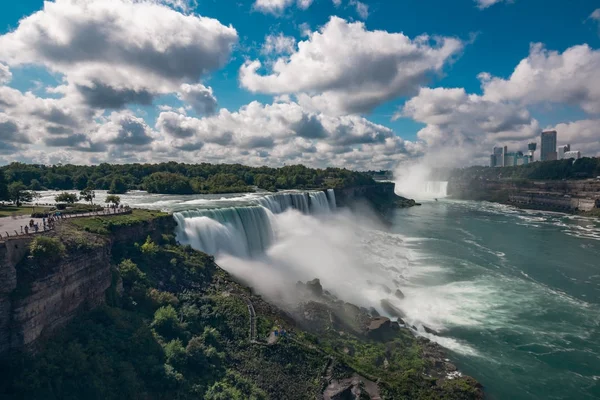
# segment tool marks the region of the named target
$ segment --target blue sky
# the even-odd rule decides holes
[[[179,160],[279,165],[295,161],[316,166],[335,165],[359,168],[386,168],[452,146],[462,146],[469,155],[464,162],[485,163],[490,146],[500,143],[522,149],[545,128],[559,128],[559,143],[571,142],[589,156],[600,155],[600,130],[596,130],[600,106],[600,2],[589,0],[556,1],[528,0],[400,0],[396,1],[316,0],[144,0],[114,0],[115,7],[108,11],[94,5],[100,0],[42,2],[37,0],[23,0],[0,5],[0,65],[5,66],[4,95],[13,102],[0,100],[0,163],[23,161],[84,163]],[[94,24],[111,13],[113,22],[121,17],[125,26],[147,10],[152,33],[123,29],[124,38],[106,36]],[[75,33],[106,51],[101,61],[79,49]],[[195,41],[184,53],[173,56],[178,37],[193,36]],[[131,49],[145,39],[153,40],[153,54]],[[266,50],[267,37],[280,38],[286,49]],[[356,34],[350,40],[336,34],[349,28]],[[277,59],[288,68],[279,73],[272,67]],[[62,53],[49,54],[56,42],[63,46]],[[52,109],[71,118],[48,117]],[[26,109],[16,104],[27,100],[36,105]],[[519,64],[525,64],[516,78],[510,79]],[[109,72],[114,66],[120,77],[114,79]],[[321,77],[321,71],[333,71],[331,77]],[[259,60],[261,68],[245,68]],[[313,56],[321,66],[309,66]],[[374,39],[376,30],[385,35]],[[428,35],[422,44],[417,37]],[[40,31],[50,32],[48,40]]]

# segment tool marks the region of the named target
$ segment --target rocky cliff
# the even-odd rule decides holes
[[[335,189],[336,200],[338,207],[348,207],[353,208],[358,204],[366,202],[381,214],[385,214],[391,210],[397,208],[409,207],[419,205],[413,200],[402,197],[395,194],[395,183],[391,182],[381,182],[374,185],[352,187],[340,189]]]
[[[51,235],[64,243],[68,250],[59,261],[50,265],[42,265],[27,257],[32,237],[10,239],[0,243],[0,353],[33,345],[39,340],[71,320],[79,313],[96,307],[105,302],[105,293],[112,283],[111,254],[114,245],[118,244],[139,242],[150,236],[157,240],[162,234],[173,230],[175,222],[171,216],[163,215],[158,217],[140,220],[130,219],[126,225],[111,226],[109,235],[100,236],[74,229],[68,224],[60,225]]]
[[[600,207],[600,181],[592,180],[550,181],[536,181],[523,179],[517,180],[497,180],[480,178],[467,180],[451,179],[448,185],[448,195],[454,198],[470,200],[481,200],[512,204],[522,207],[570,212],[588,212]]]

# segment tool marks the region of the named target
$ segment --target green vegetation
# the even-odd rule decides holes
[[[105,200],[105,203],[110,204],[108,203],[115,205],[113,206],[117,206],[120,204],[121,200],[120,196],[114,195],[115,194],[111,194],[107,196]]]
[[[113,285],[106,293],[107,305],[79,317],[49,340],[35,353],[18,353],[0,362],[0,397],[4,399],[116,399],[133,398],[154,400],[171,399],[252,400],[275,399],[298,400],[317,398],[326,384],[325,377],[329,364],[333,365],[333,379],[347,378],[356,373],[379,383],[384,399],[476,399],[475,383],[463,380],[436,386],[435,379],[424,376],[430,361],[422,356],[422,346],[407,330],[401,330],[393,340],[382,342],[370,340],[350,328],[341,332],[333,328],[315,335],[299,329],[289,317],[231,279],[227,273],[217,267],[213,257],[177,244],[173,235],[168,232],[160,235],[155,232],[143,242],[132,244],[89,233],[93,229],[110,231],[106,222],[113,221],[112,227],[137,225],[165,216],[158,212],[135,210],[131,215],[76,219],[57,227],[55,239],[39,237],[37,244],[46,255],[50,246],[61,247],[55,252],[75,253],[82,241],[104,246],[112,245]],[[247,299],[252,301],[257,314],[258,339],[264,340],[271,327],[280,326],[290,333],[273,345],[250,344]],[[349,305],[349,310],[359,310]]]
[[[40,264],[52,264],[57,262],[59,259],[65,255],[65,247],[60,240],[46,236],[36,236],[30,244],[29,251],[30,249],[30,257]]]
[[[462,169],[453,170],[451,173],[451,178],[456,180],[485,179],[495,180],[500,179],[511,179],[522,185],[527,183],[528,180],[549,180],[572,179],[588,179],[600,176],[600,158],[589,158],[585,157],[578,160],[561,160],[555,161],[537,162],[526,165],[513,167],[496,168],[476,166]]]
[[[98,190],[108,190],[114,194],[120,194],[132,189],[142,189],[155,193],[170,193],[174,194],[250,192],[254,190],[254,186],[266,190],[273,191],[277,189],[313,189],[336,188],[372,184],[373,180],[368,174],[335,168],[313,169],[298,165],[277,168],[244,166],[239,164],[183,164],[170,162],[159,164],[137,164],[113,165],[105,163],[95,166],[56,165],[51,166],[14,163],[0,168],[0,174],[7,183],[21,182],[27,188],[62,190],[84,190],[92,187]],[[4,199],[2,181],[0,179],[0,200]]]
[[[58,203],[62,203],[73,204],[79,200],[77,195],[73,193],[64,192],[55,196],[55,202]]]
[[[120,177],[115,177],[112,181],[109,190],[109,194],[123,194],[127,192],[127,185],[125,181]]]
[[[23,202],[30,202],[33,198],[32,192],[28,191],[25,185],[19,181],[9,183],[7,193],[7,200],[11,201],[19,208]]]
[[[78,228],[88,232],[106,235],[122,227],[136,225],[142,222],[147,222],[159,217],[170,217],[168,213],[157,211],[149,210],[133,209],[130,214],[122,214],[101,216],[97,216],[86,218],[81,218],[69,220],[68,222]]]

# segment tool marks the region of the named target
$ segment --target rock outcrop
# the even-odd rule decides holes
[[[71,320],[79,313],[96,307],[105,302],[105,293],[112,283],[111,258],[112,247],[117,244],[142,241],[149,235],[158,241],[164,232],[172,232],[176,223],[170,215],[142,221],[118,228],[107,237],[102,237],[83,232],[80,240],[83,245],[79,248],[70,249],[55,264],[42,266],[27,258],[28,249],[33,237],[17,238],[0,241],[0,354],[10,350],[31,347],[40,338],[46,336]],[[52,235],[63,238],[59,228]]]

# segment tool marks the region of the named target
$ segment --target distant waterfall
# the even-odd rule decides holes
[[[179,241],[210,254],[215,254],[223,252],[240,257],[249,257],[263,252],[272,244],[274,233],[270,219],[272,215],[265,207],[236,207],[229,208],[206,210],[191,210],[173,214],[179,226],[177,236]]]
[[[334,210],[337,208],[337,204],[335,195],[335,191],[332,189],[328,189],[327,192],[327,198],[329,202],[331,211],[332,210]]]
[[[275,237],[272,220],[276,215],[291,209],[299,211],[304,214],[328,214],[335,210],[335,195],[332,189],[327,192],[322,191],[308,192],[290,192],[278,193],[255,199],[256,206],[245,206],[216,209],[203,209],[178,212],[174,216],[178,224],[177,237],[180,242],[210,254],[225,253],[240,257],[251,257],[262,253],[272,244]]]
[[[447,196],[447,189],[448,181],[426,181],[426,188],[425,192],[426,192],[428,196],[432,197],[441,198]]]

